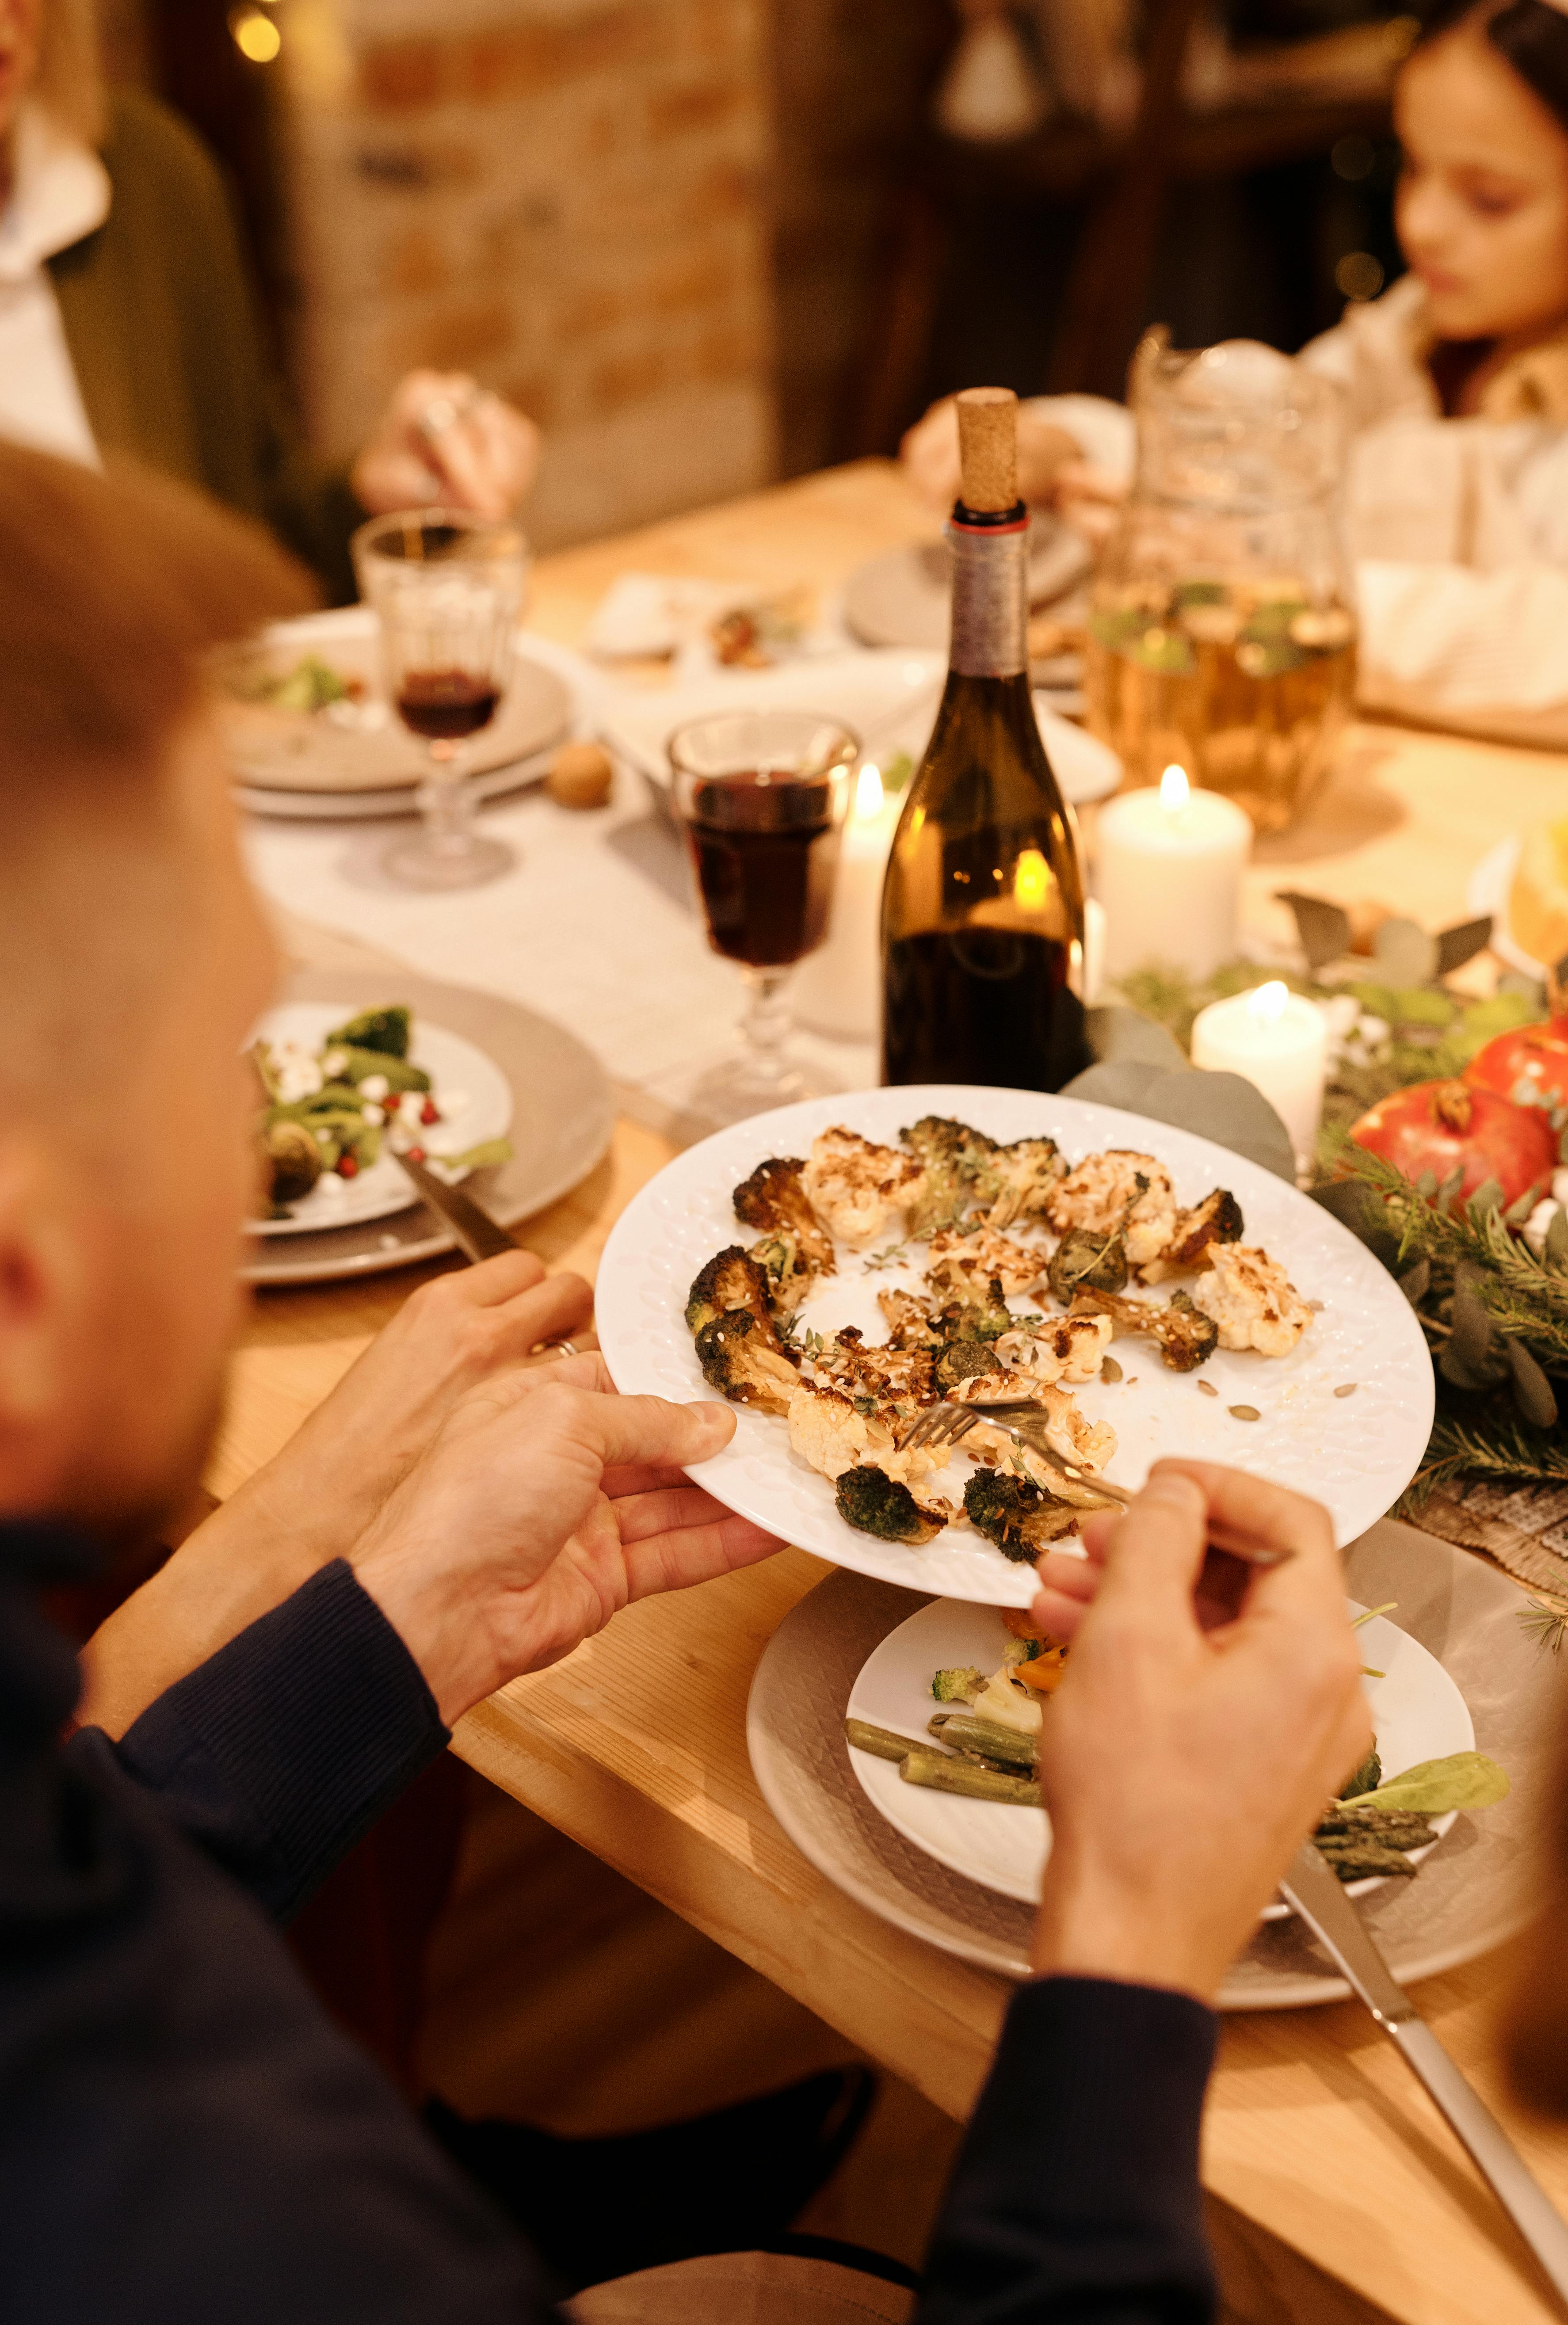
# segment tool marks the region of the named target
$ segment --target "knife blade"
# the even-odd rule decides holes
[[[1561,2299],[1568,2307],[1568,2228],[1510,2140],[1398,1984],[1331,1866],[1310,1842],[1303,1845],[1280,1886],[1281,1894],[1320,1941],[1359,1996],[1416,2074],[1532,2251]]]
[[[418,1189],[426,1204],[450,1229],[461,1252],[475,1263],[520,1248],[515,1240],[461,1187],[453,1185],[407,1153],[395,1153],[394,1158]]]

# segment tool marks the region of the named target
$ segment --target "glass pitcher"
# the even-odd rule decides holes
[[[1279,831],[1298,818],[1325,774],[1353,701],[1357,625],[1337,514],[1345,428],[1338,387],[1258,342],[1228,341],[1195,354],[1177,354],[1155,337],[1136,358],[1130,393],[1138,429],[1137,480],[1098,573],[1085,661],[1090,727],[1122,756],[1127,787],[1158,783],[1165,766],[1180,764],[1193,783],[1232,797],[1261,832]]]

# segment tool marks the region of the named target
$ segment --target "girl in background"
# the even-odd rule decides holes
[[[1364,708],[1538,743],[1568,744],[1568,0],[1483,0],[1483,5],[1449,5],[1430,22],[1396,82],[1395,119],[1404,154],[1395,219],[1410,273],[1303,350],[1301,361],[1342,385],[1350,425],[1344,518],[1358,579],[1361,626],[1359,697]],[[1132,415],[1099,398],[1037,399],[1026,489],[1099,535],[1133,472]],[[905,468],[925,496],[941,504],[957,489],[956,430],[950,404],[940,404],[905,439]]]

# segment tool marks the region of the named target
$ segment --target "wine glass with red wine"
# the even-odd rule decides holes
[[[785,1051],[790,1019],[781,995],[792,968],[826,937],[849,777],[859,753],[859,738],[839,720],[807,711],[776,709],[710,714],[679,727],[667,741],[677,810],[686,836],[711,948],[738,964],[750,995],[743,1024],[747,1051],[707,1077],[696,1102],[717,1121],[736,1120],[813,1093],[805,1071]]]
[[[423,890],[459,889],[485,884],[510,869],[515,859],[510,848],[475,830],[476,801],[468,777],[474,739],[493,719],[507,684],[524,589],[527,547],[517,527],[440,508],[386,514],[359,528],[352,550],[363,597],[378,615],[382,678],[387,699],[404,725],[426,746],[428,773],[418,793],[422,828],[389,843],[382,866],[400,885]]]

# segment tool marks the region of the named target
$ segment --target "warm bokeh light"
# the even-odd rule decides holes
[[[1284,1015],[1289,998],[1288,988],[1282,980],[1271,980],[1254,989],[1248,1000],[1248,1014],[1263,1023],[1275,1023]]]
[[[1160,781],[1160,797],[1163,809],[1174,813],[1186,807],[1190,799],[1190,785],[1186,773],[1180,764],[1173,764],[1164,769]]]
[[[885,790],[879,768],[875,763],[868,762],[860,768],[857,780],[854,807],[857,820],[872,820],[881,814],[885,801]]]
[[[278,54],[282,46],[282,34],[276,23],[258,8],[246,8],[236,12],[230,18],[230,31],[236,44],[248,60],[256,63],[270,63]]]
[[[1021,851],[1015,866],[1014,898],[1016,908],[1025,912],[1037,913],[1044,910],[1049,891],[1051,880],[1050,869],[1045,857],[1040,850],[1031,848]]]

